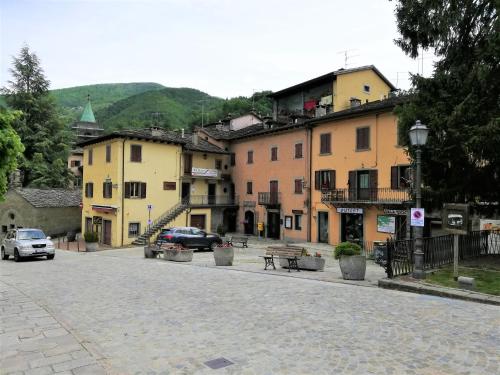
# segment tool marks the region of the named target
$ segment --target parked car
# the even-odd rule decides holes
[[[17,262],[21,260],[21,258],[45,256],[49,259],[54,259],[55,253],[55,248],[53,242],[46,236],[42,230],[30,228],[16,228],[8,231],[1,244],[1,256],[3,260],[8,260],[11,255],[13,256],[15,261]]]
[[[193,248],[203,249],[205,248],[214,249],[216,245],[222,243],[222,239],[216,234],[209,234],[195,227],[172,227],[174,228],[163,229],[158,236],[156,242],[160,244],[165,242],[170,243],[176,243],[181,244],[186,247]]]

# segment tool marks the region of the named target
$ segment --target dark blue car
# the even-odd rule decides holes
[[[222,239],[216,234],[209,234],[195,227],[172,227],[174,228],[163,229],[157,237],[157,244],[166,243],[175,243],[180,244],[186,247],[200,249],[209,249],[213,250],[218,244],[222,243]]]

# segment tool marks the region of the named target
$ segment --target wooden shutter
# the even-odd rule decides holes
[[[369,173],[370,194],[372,201],[376,201],[378,196],[378,170],[370,170]]]
[[[334,190],[336,185],[336,172],[335,170],[331,170],[330,173],[330,184],[329,188],[330,190]]]
[[[125,198],[130,198],[131,183],[129,182],[125,182],[125,190],[124,195],[125,193]]]
[[[231,166],[235,166],[235,153],[231,153],[230,156],[230,164]]]
[[[355,171],[349,171],[348,174],[348,183],[349,191],[348,189],[349,200],[352,201],[356,200],[357,180],[357,172]]]
[[[315,171],[315,190],[320,190],[320,171]]]
[[[85,183],[85,197],[89,197],[88,193],[89,189],[89,187],[88,189],[89,183]]]
[[[398,167],[396,166],[392,166],[391,169],[391,189],[397,189],[399,188],[398,177]]]
[[[302,158],[302,143],[298,143],[296,144],[295,145],[295,158]]]
[[[93,183],[90,183],[89,187],[90,185],[90,197],[93,197]]]
[[[146,198],[146,183],[140,183],[141,185],[141,198]]]
[[[107,193],[107,185],[105,181],[103,184],[103,198],[108,198]]]

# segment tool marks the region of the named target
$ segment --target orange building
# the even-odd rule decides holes
[[[410,161],[403,148],[399,145],[397,118],[392,112],[398,99],[389,99],[369,103],[358,107],[334,113],[308,122],[312,129],[311,160],[311,178],[314,182],[311,197],[312,206],[311,225],[311,241],[335,244],[345,241],[356,242],[365,247],[371,248],[373,241],[384,240],[390,236],[398,238],[406,238],[409,194],[408,190]]]

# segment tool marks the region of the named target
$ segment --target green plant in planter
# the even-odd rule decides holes
[[[85,232],[84,235],[85,242],[89,243],[93,243],[98,242],[99,238],[98,237],[98,233],[96,232]]]
[[[216,231],[221,237],[225,236],[226,232],[224,225],[220,224],[217,227]]]
[[[362,250],[360,246],[357,244],[349,242],[342,242],[335,247],[334,254],[335,259],[339,259],[343,255],[348,256],[357,255],[361,255]]]

